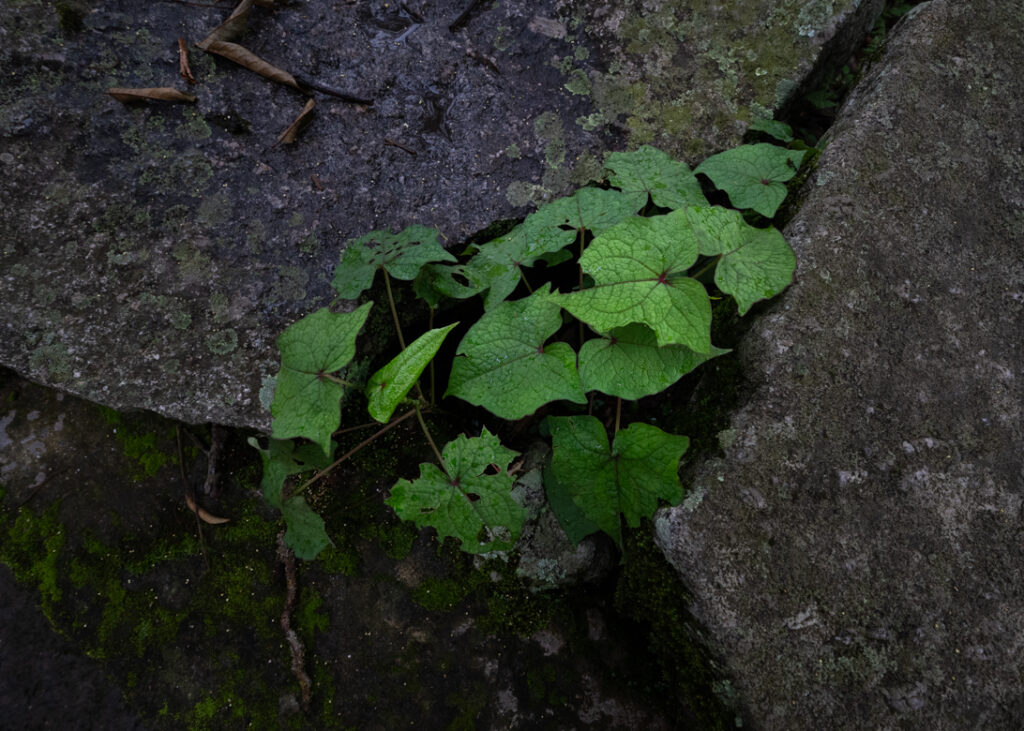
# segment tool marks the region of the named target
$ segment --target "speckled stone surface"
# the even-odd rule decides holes
[[[451,28],[469,1],[444,0],[401,3],[319,0],[253,9],[240,43],[269,63],[307,79],[375,100],[370,107],[319,94],[312,121],[291,146],[274,144],[306,103],[304,95],[193,46],[230,13],[230,4],[7,0],[0,21],[0,360],[29,378],[119,409],[144,408],[193,423],[208,421],[266,429],[270,418],[259,401],[277,367],[276,337],[289,323],[329,302],[331,272],[345,241],[375,228],[434,224],[454,244],[498,220],[522,216],[535,204],[600,175],[604,151],[650,142],[693,162],[740,139],[750,118],[773,112],[813,71],[817,62],[860,42],[882,0],[786,0],[778,2],[506,2],[480,5],[458,28]],[[106,94],[108,87],[167,87],[196,95],[196,104],[122,104]],[[187,43],[195,85],[179,78],[178,38]]]
[[[767,729],[1014,729],[1024,727],[1024,576],[1022,572],[1024,477],[1024,143],[1024,52],[1024,6],[1020,2],[968,4],[933,0],[900,24],[883,59],[848,99],[787,233],[799,257],[796,284],[759,315],[742,353],[754,393],[720,435],[721,452],[689,473],[694,491],[682,506],[661,512],[656,521],[660,543],[696,597],[694,611],[707,628],[715,650],[728,660],[750,727]]]

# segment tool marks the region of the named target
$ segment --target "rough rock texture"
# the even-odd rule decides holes
[[[331,271],[345,240],[375,228],[435,224],[452,242],[464,239],[496,220],[523,215],[530,205],[601,174],[600,156],[608,148],[651,141],[693,161],[738,141],[749,118],[775,110],[812,71],[817,59],[857,42],[878,12],[882,0],[787,0],[778,3],[606,2],[425,0],[409,3],[320,0],[253,9],[240,44],[286,71],[376,101],[369,107],[318,94],[313,120],[293,145],[274,144],[305,104],[304,95],[191,46],[228,16],[230,5],[175,2],[8,0],[0,18],[0,302],[0,362],[36,380],[117,408],[148,408],[176,418],[266,428],[270,417],[260,406],[260,389],[277,368],[276,337],[289,322],[329,301]],[[155,102],[125,105],[105,94],[109,87],[164,87],[187,89],[198,97],[196,105]],[[194,87],[178,79],[178,38],[189,44]],[[451,29],[462,10],[476,7],[459,27]]]
[[[874,728],[1013,729],[1024,727],[1024,576],[1022,572],[1024,477],[1024,178],[1024,52],[1024,6],[1020,3],[964,3],[933,0],[900,25],[883,59],[848,101],[787,234],[800,260],[795,285],[757,320],[743,353],[754,393],[720,437],[722,455],[699,464],[692,476],[695,492],[685,505],[658,514],[659,543],[696,595],[695,611],[732,671],[752,727],[768,729]]]

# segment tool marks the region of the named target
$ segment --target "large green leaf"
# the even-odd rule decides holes
[[[662,391],[707,360],[730,351],[713,347],[710,354],[697,353],[688,347],[680,345],[657,346],[655,333],[646,326],[636,323],[620,328],[614,329],[604,337],[588,340],[579,351],[579,372],[585,390],[597,390],[609,395],[633,401]]]
[[[748,129],[752,131],[759,131],[769,135],[779,140],[784,143],[788,143],[795,139],[792,128],[787,124],[779,121],[768,119],[757,119],[750,124]]]
[[[515,420],[532,413],[547,402],[563,399],[582,404],[586,399],[576,368],[576,355],[569,345],[559,342],[545,345],[545,341],[562,325],[560,307],[551,300],[547,286],[524,300],[503,302],[485,314],[465,335],[457,350],[446,393],[483,407],[502,418]]]
[[[636,215],[646,203],[647,193],[639,190],[627,191],[612,190],[589,187],[580,189],[572,195],[551,202],[539,209],[536,215],[556,225],[567,226],[578,230],[585,229],[596,235],[626,219]]]
[[[349,243],[340,262],[336,268],[332,284],[339,296],[345,299],[353,299],[371,287],[377,268],[385,268],[390,275],[402,280],[413,280],[425,264],[440,261],[455,262],[455,258],[441,246],[436,229],[419,225],[413,225],[396,234],[388,230],[373,231]]]
[[[348,364],[355,355],[355,341],[373,303],[367,303],[349,313],[333,313],[325,307],[291,325],[279,338],[277,343],[283,359],[271,408],[273,436],[278,439],[305,437],[320,445],[324,452],[329,450],[330,436],[340,425],[340,402],[344,387],[328,377]]]
[[[442,454],[448,475],[432,463],[421,464],[419,477],[416,481],[398,480],[386,501],[402,519],[414,521],[418,526],[435,528],[440,540],[450,536],[460,541],[462,550],[471,553],[510,549],[521,532],[527,511],[510,495],[515,480],[506,469],[517,453],[502,446],[497,438],[484,429],[480,437],[471,438],[461,435],[444,447]]]
[[[718,207],[707,208],[691,207],[685,211],[698,234],[701,255],[720,255],[715,274],[715,282],[721,291],[733,295],[737,302],[740,316],[745,314],[753,304],[760,300],[770,298],[782,291],[792,282],[796,264],[794,253],[779,231],[773,227],[762,229],[748,225],[738,212]]]
[[[731,251],[724,252],[715,272],[715,282],[721,291],[731,294],[737,300],[739,315],[745,314],[755,302],[773,297],[787,287],[792,281],[796,266],[795,254],[778,230],[774,228],[760,229],[750,227],[740,245]]]
[[[599,332],[604,332],[636,322],[646,324],[655,331],[659,345],[677,344],[686,346],[699,353],[711,353],[710,333],[711,315],[710,303],[703,285],[684,275],[698,258],[698,240],[684,211],[675,211],[666,215],[648,218],[634,217],[623,222],[594,239],[580,260],[581,267],[594,279],[595,287],[556,297],[558,303]]]
[[[610,184],[625,191],[642,191],[650,196],[655,205],[666,208],[677,209],[689,205],[708,205],[699,182],[686,164],[672,160],[666,153],[646,145],[633,152],[617,152],[610,154],[605,164],[612,174],[609,178]]]
[[[382,423],[387,423],[398,404],[402,401],[419,378],[423,370],[434,356],[448,334],[459,323],[454,323],[445,327],[428,331],[407,347],[385,366],[371,376],[366,388],[368,400],[368,411],[371,417]]]
[[[787,195],[785,183],[795,175],[802,161],[806,151],[789,150],[767,143],[759,143],[730,149],[708,158],[693,171],[707,175],[717,187],[727,193],[733,206],[741,209],[750,208],[769,218],[773,216]]]
[[[677,473],[679,461],[689,444],[688,438],[665,433],[656,427],[638,422],[618,432],[610,450],[604,427],[596,418],[589,416],[547,418],[553,442],[552,472],[556,480],[566,486],[574,502],[591,521],[622,545],[620,513],[630,527],[638,527],[641,519],[652,516],[660,499],[676,505],[682,498],[682,490]]]

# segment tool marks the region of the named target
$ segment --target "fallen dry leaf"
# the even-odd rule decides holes
[[[194,513],[202,520],[206,523],[211,525],[222,524],[230,521],[230,519],[212,515],[202,507],[197,505],[195,501],[190,495],[186,495],[186,504],[190,511]]]
[[[250,70],[267,78],[292,87],[301,90],[300,86],[293,75],[264,61],[247,49],[240,45],[234,43],[221,41],[215,41],[202,48],[208,52],[220,55]]]
[[[184,38],[178,38],[179,56],[179,75],[190,84],[195,84],[196,81],[190,69],[188,59],[188,55],[186,43]]]
[[[310,120],[315,106],[315,102],[311,97],[306,103],[301,113],[277,139],[277,144],[290,144],[294,143],[299,132]]]
[[[117,100],[123,102],[130,102],[144,100],[156,100],[180,103],[195,103],[198,99],[193,95],[182,92],[170,87],[157,87],[153,88],[110,88],[107,93]]]
[[[196,44],[200,49],[209,50],[208,45],[217,42],[225,42],[237,37],[246,29],[248,15],[253,5],[253,0],[242,0],[228,18],[208,34],[206,38]]]

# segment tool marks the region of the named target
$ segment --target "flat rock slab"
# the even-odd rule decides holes
[[[1022,570],[1024,478],[1024,248],[1024,59],[1020,45],[1024,24],[1020,3],[971,4],[933,0],[900,25],[883,59],[848,100],[787,234],[798,255],[797,281],[755,325],[742,355],[757,390],[721,435],[722,456],[699,465],[692,477],[695,491],[683,506],[660,513],[656,522],[660,543],[696,596],[695,610],[730,668],[752,726],[767,729],[876,728],[1007,729],[1024,727],[1024,576]]]
[[[193,46],[228,16],[231,5],[171,2],[17,0],[0,18],[0,231],[0,362],[29,377],[119,409],[144,408],[190,422],[209,421],[267,429],[270,417],[260,404],[260,388],[277,369],[276,337],[290,322],[329,301],[331,272],[345,241],[375,228],[433,224],[454,243],[498,220],[524,215],[534,204],[600,175],[605,150],[650,142],[692,162],[737,142],[753,117],[772,114],[808,77],[822,58],[855,45],[879,11],[881,0],[789,0],[773,3],[607,2],[424,0],[409,3],[321,0],[252,9],[239,43],[262,59],[299,77],[375,101],[368,106],[317,93],[312,119],[293,144],[275,143],[303,109],[307,96]],[[110,87],[175,87],[198,97],[195,104],[121,103],[106,94]],[[179,37],[188,49],[194,86],[179,78]]]

